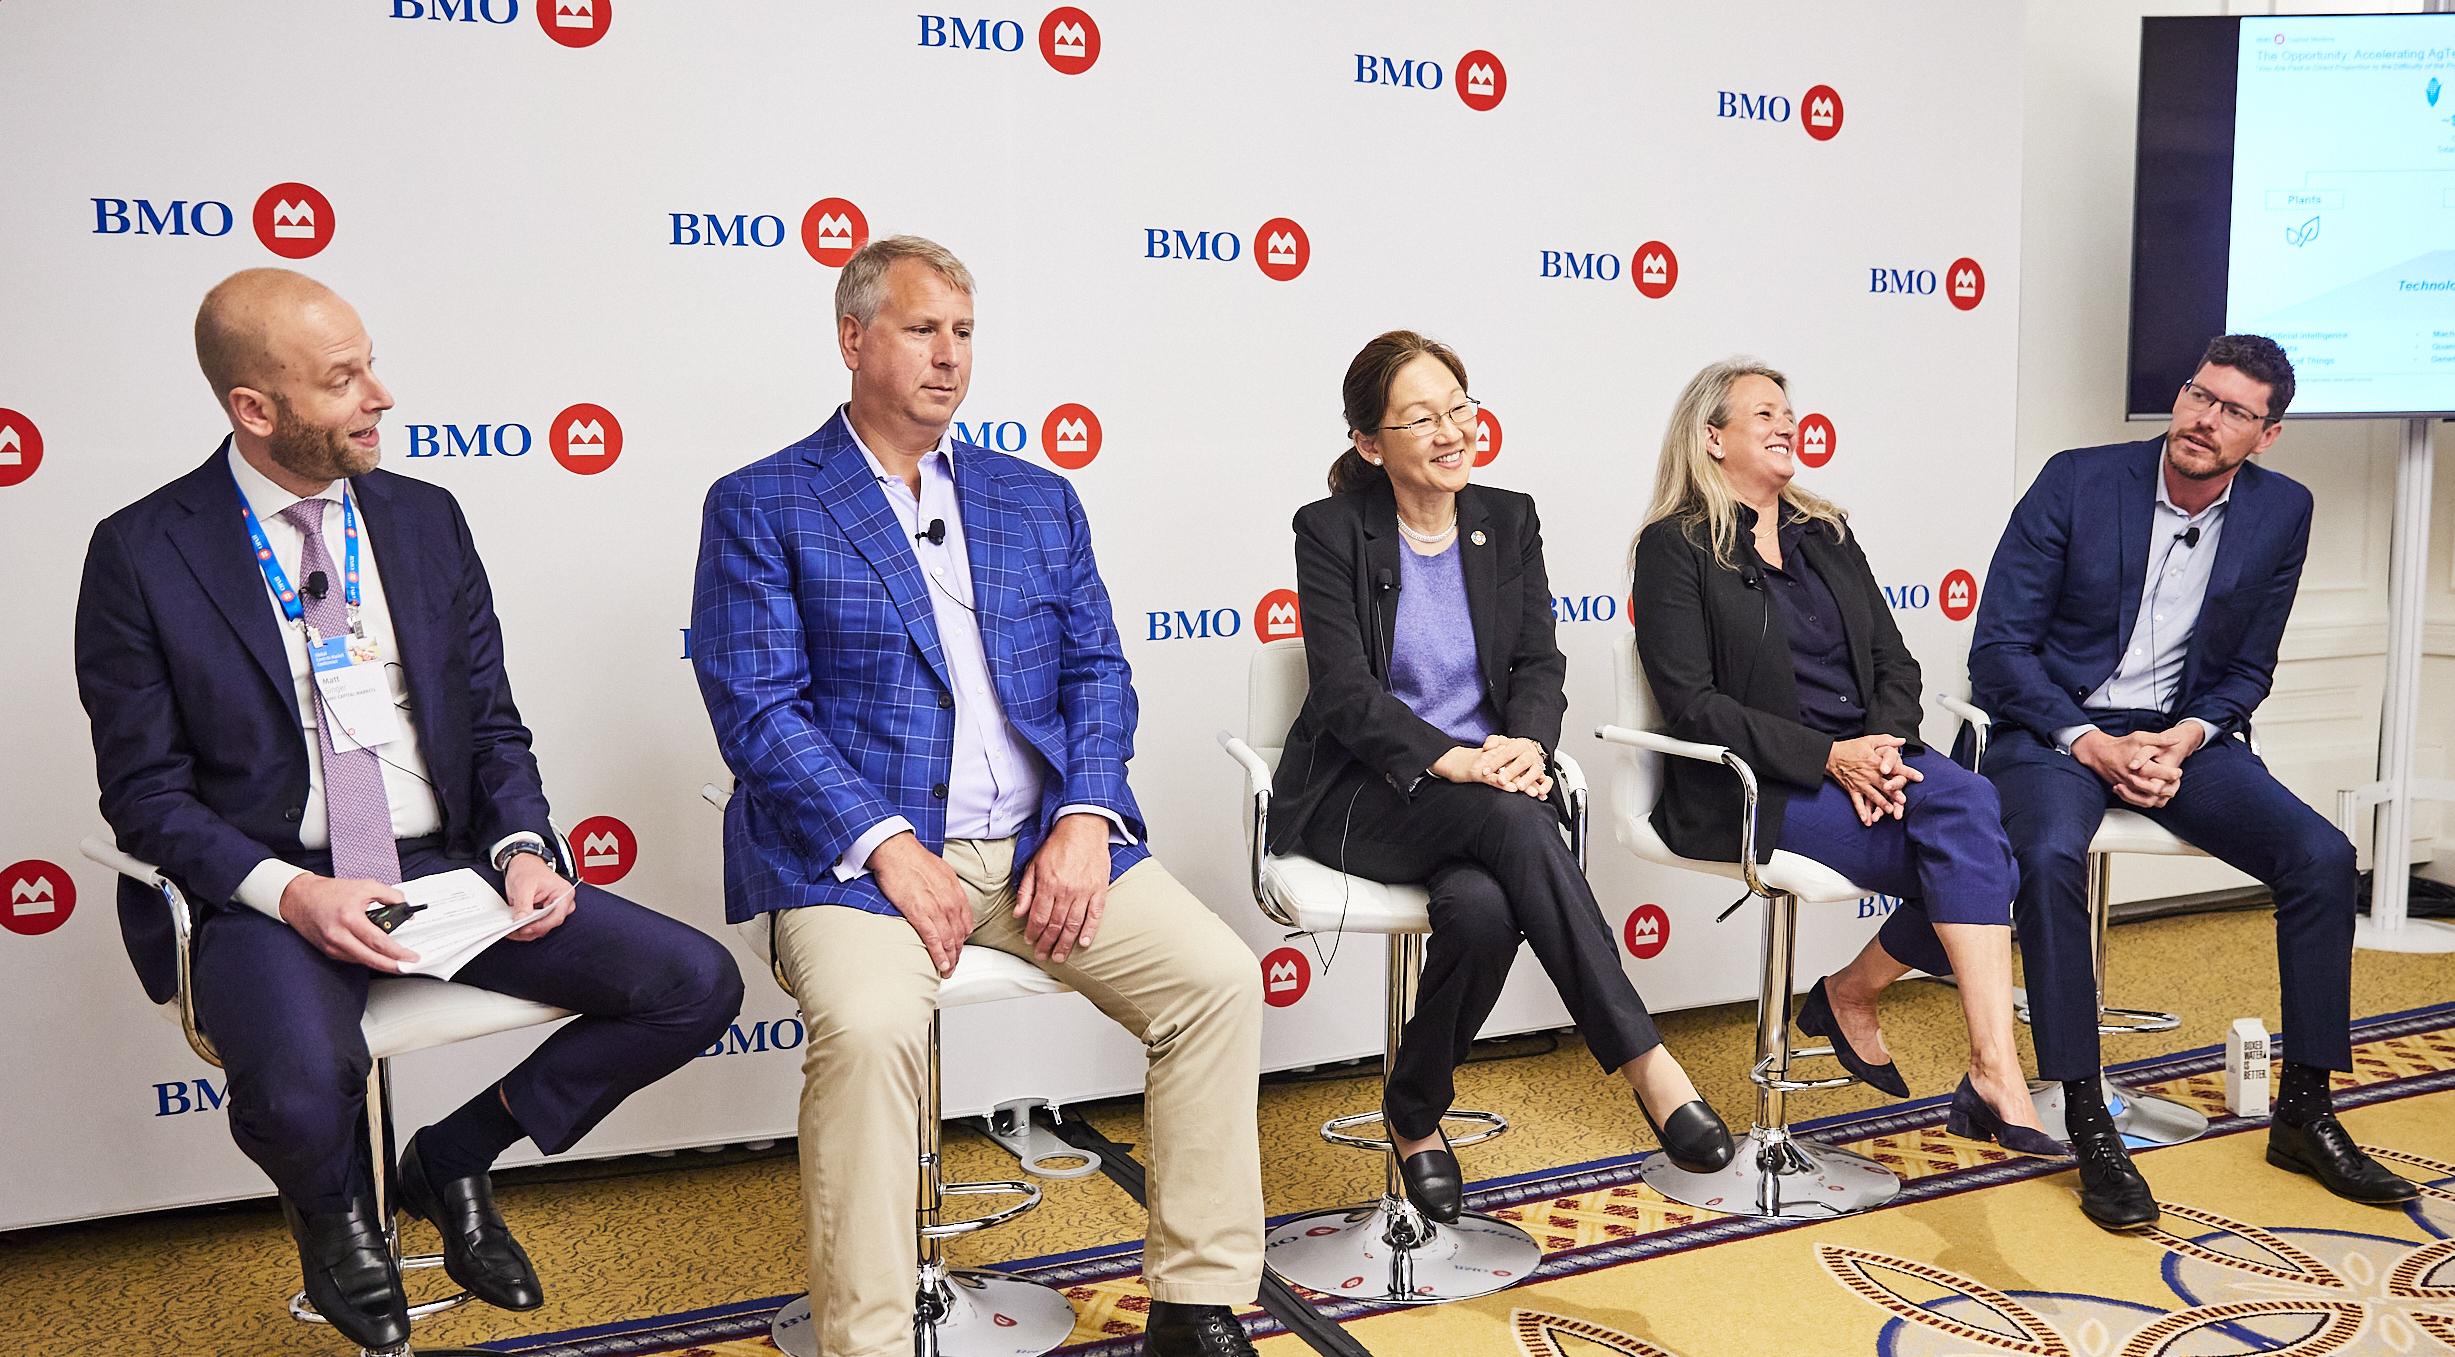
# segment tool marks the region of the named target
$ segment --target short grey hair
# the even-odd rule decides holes
[[[886,273],[897,260],[912,259],[922,262],[967,296],[977,295],[972,272],[950,251],[933,241],[914,235],[898,235],[869,241],[844,264],[834,293],[837,321],[850,317],[866,327],[875,317],[884,299]]]

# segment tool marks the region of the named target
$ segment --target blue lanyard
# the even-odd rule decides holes
[[[279,563],[259,521],[234,475],[243,518],[257,562],[287,621],[306,629],[303,604]],[[344,561],[344,595],[351,631],[356,632],[361,603],[359,541],[352,497],[345,488],[342,499],[345,544]]]

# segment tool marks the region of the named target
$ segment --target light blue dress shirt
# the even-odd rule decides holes
[[[2205,598],[2232,488],[2230,482],[2216,500],[2194,515],[2173,503],[2162,467],[2156,477],[2156,499],[2142,599],[2128,643],[2115,670],[2082,704],[2089,710],[2169,710],[2176,699],[2190,643]],[[2085,722],[2054,732],[2055,745],[2068,754],[2075,741],[2098,726]],[[2193,716],[2204,729],[2203,744],[2218,738],[2214,724]]]

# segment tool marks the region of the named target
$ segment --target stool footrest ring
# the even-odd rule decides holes
[[[1771,1072],[1775,1062],[1772,1056],[1761,1059],[1750,1069],[1750,1081],[1763,1088],[1788,1092],[1821,1090],[1845,1087],[1859,1082],[1849,1074],[1815,1079],[1775,1078]],[[1788,1053],[1789,1061],[1831,1056],[1833,1052],[1829,1044],[1791,1049]]]
[[[2176,1030],[2182,1023],[2178,1015],[2158,1011],[2111,1007],[2100,1007],[2098,1032],[2102,1035],[2122,1035],[2136,1033],[2158,1033]]]
[[[1346,1134],[1349,1127],[1381,1123],[1385,1114],[1376,1110],[1337,1117],[1323,1124],[1320,1134],[1326,1142],[1339,1146],[1392,1153],[1396,1147],[1388,1137],[1368,1137]],[[1491,1111],[1451,1110],[1443,1115],[1443,1122],[1464,1121],[1482,1125],[1485,1129],[1460,1136],[1450,1136],[1448,1144],[1454,1149],[1473,1145],[1504,1135],[1510,1128],[1505,1117]]]
[[[945,1196],[972,1195],[1012,1195],[1023,1198],[1014,1205],[975,1219],[919,1227],[918,1234],[927,1239],[946,1239],[994,1227],[1016,1218],[1037,1207],[1041,1201],[1041,1192],[1036,1186],[1016,1181],[984,1181],[980,1182],[948,1182],[939,1184],[938,1191]]]

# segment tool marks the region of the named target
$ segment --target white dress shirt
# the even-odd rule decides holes
[[[973,578],[956,495],[951,437],[945,433],[919,463],[919,495],[901,478],[889,473],[854,431],[852,437],[898,521],[904,524],[925,584],[954,692],[956,722],[947,800],[947,839],[1000,839],[1014,837],[1037,813],[1044,786],[1045,763],[1007,717],[992,682],[974,599]],[[914,828],[906,817],[892,816],[861,833],[833,868],[840,882],[866,876],[868,858],[885,840]],[[1129,842],[1120,817],[1102,807],[1069,804],[1058,814],[1090,813],[1109,821],[1112,842]],[[932,543],[923,537],[933,520],[945,523],[942,540]]]
[[[442,831],[441,811],[410,716],[409,697],[372,532],[361,507],[358,519],[362,629],[381,648],[400,713],[401,737],[377,750],[396,839],[425,837]],[[306,641],[267,584],[261,595],[281,634],[300,714],[310,780],[299,824],[300,846],[313,851],[329,847],[317,711]],[[233,476],[287,577],[300,582],[305,536],[282,514],[301,499],[273,482],[247,462],[233,444],[226,453]],[[306,870],[270,855],[243,879],[236,894],[239,902],[278,919],[282,892]],[[333,482],[309,498],[324,500],[324,540],[337,572],[343,569],[342,482]],[[494,853],[517,840],[535,841],[535,835],[516,834],[495,845]]]

